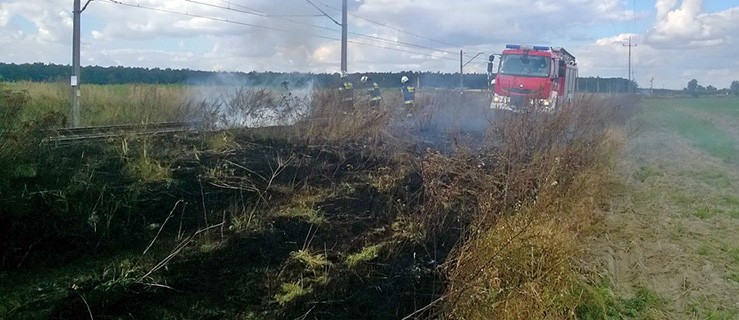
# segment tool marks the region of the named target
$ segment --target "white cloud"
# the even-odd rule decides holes
[[[739,8],[734,8],[715,13],[704,13],[702,0],[684,0],[678,5],[677,0],[658,0],[655,5],[657,12],[656,24],[648,31],[646,40],[656,46],[667,48],[692,48],[710,46],[718,46],[732,43],[732,34],[739,32]]]
[[[6,4],[2,3],[0,3],[0,27],[6,27],[9,21],[10,17],[9,10],[5,8]]]
[[[563,46],[577,56],[582,75],[627,77],[627,47],[622,46],[630,34],[639,46],[633,48],[632,59],[637,79],[643,86],[651,76],[665,80],[668,87],[683,87],[684,77],[695,77],[704,83],[700,76],[711,74],[717,88],[737,73],[723,73],[718,70],[736,70],[739,49],[731,35],[739,33],[739,7],[711,13],[704,12],[701,0],[657,0],[653,9],[634,12],[627,0],[568,0],[556,1],[534,0],[471,0],[459,1],[437,0],[350,0],[349,72],[413,70],[455,72],[459,70],[459,50],[464,49],[466,62],[479,52],[486,52],[465,66],[465,72],[485,72],[486,54],[500,51],[506,43]],[[219,0],[184,1],[180,0],[119,0],[126,3],[153,8],[147,9],[118,5],[105,0],[95,0],[82,15],[83,64],[240,71],[290,71],[335,72],[339,69],[339,27],[305,1],[257,0],[234,2]],[[68,64],[70,60],[72,19],[70,1],[28,0],[0,0],[0,54],[4,62],[46,62]],[[335,19],[340,19],[339,0],[319,0],[318,5]],[[619,33],[617,28],[633,20],[637,23],[647,24],[645,32]]]

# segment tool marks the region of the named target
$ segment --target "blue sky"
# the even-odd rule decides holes
[[[465,50],[467,60],[480,52],[487,53],[470,62],[464,72],[485,72],[484,55],[499,52],[507,42],[565,47],[578,58],[581,76],[628,77],[628,48],[623,45],[631,37],[636,45],[632,52],[633,77],[643,87],[648,87],[653,78],[654,87],[680,89],[693,77],[701,84],[725,88],[734,80],[739,80],[739,38],[739,0],[599,0],[457,0],[349,0],[349,72],[414,70],[425,71],[459,72],[459,50]],[[318,9],[339,21],[341,0],[311,0],[319,9],[302,0],[94,0],[82,15],[82,65],[154,67],[231,71],[290,71],[339,72],[340,34],[336,25]],[[0,61],[8,63],[36,62],[71,64],[72,1],[26,0],[0,0]]]

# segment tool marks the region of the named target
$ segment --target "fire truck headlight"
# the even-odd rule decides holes
[[[542,105],[544,106],[548,106],[550,105],[550,101],[547,99],[543,99],[542,101]]]
[[[493,101],[496,102],[502,102],[502,101],[501,97],[496,95],[496,96],[493,97]]]

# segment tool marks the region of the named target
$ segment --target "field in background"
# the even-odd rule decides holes
[[[739,207],[739,99],[732,97],[718,98],[645,99],[637,122],[638,126],[616,168],[616,175],[622,177],[616,190],[610,213],[606,214],[604,236],[592,251],[597,252],[598,260],[608,272],[617,292],[626,299],[642,306],[649,318],[662,319],[739,319]]]
[[[231,85],[166,85],[144,84],[102,85],[85,85],[82,89],[80,104],[80,118],[81,126],[95,126],[125,124],[140,124],[164,122],[207,122],[207,125],[221,128],[268,125],[272,125],[277,121],[294,123],[295,119],[304,115],[306,105],[310,103],[313,86],[284,88],[280,86],[274,87],[245,87],[238,83]],[[13,91],[27,93],[28,99],[20,120],[27,121],[34,120],[53,112],[66,121],[60,121],[59,126],[66,126],[71,118],[70,87],[65,83],[3,82],[2,87]],[[399,88],[383,88],[383,103],[387,106],[402,106]],[[445,91],[432,90],[427,94],[421,88],[418,92],[418,99],[429,101],[444,95]],[[358,87],[355,94],[359,105],[366,106],[368,97],[364,89]],[[290,113],[289,118],[283,114],[275,115],[273,110],[279,110],[283,113]],[[322,88],[330,91],[334,88]],[[244,108],[246,103],[252,106]]]

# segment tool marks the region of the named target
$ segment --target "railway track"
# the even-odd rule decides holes
[[[111,138],[126,135],[155,135],[159,134],[183,132],[196,130],[198,123],[194,122],[164,122],[160,123],[138,124],[129,124],[73,128],[53,129],[44,131],[44,142],[55,144],[66,144],[84,141]]]

